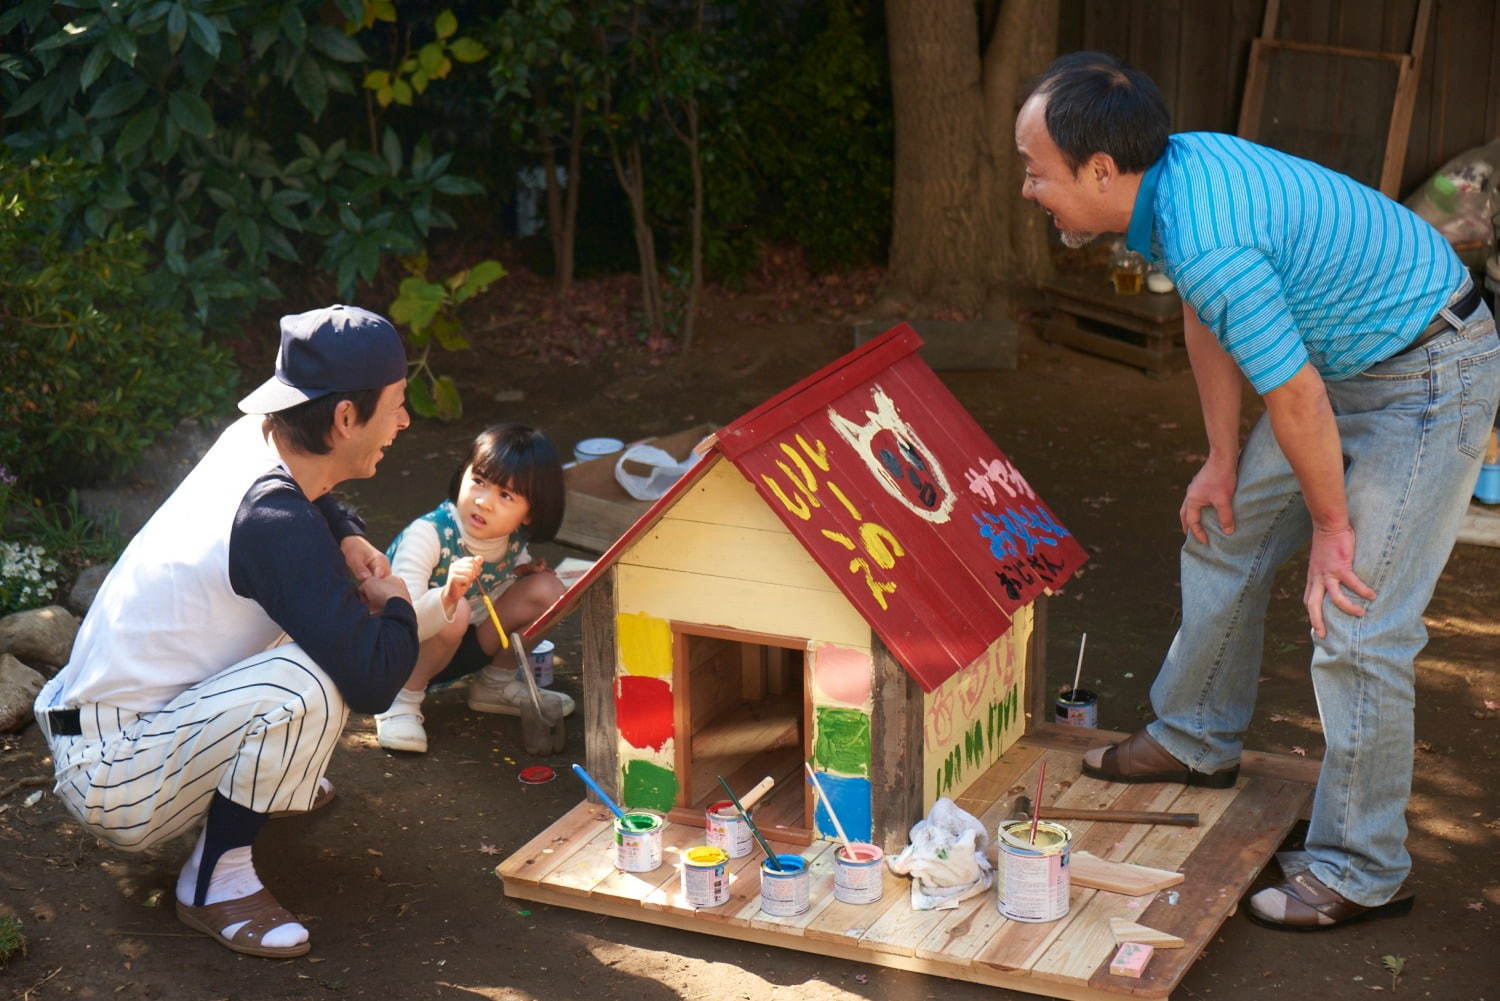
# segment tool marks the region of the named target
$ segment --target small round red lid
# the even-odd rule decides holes
[[[552,768],[542,765],[528,766],[520,771],[518,777],[521,782],[527,784],[540,784],[548,782],[554,779],[556,774]]]

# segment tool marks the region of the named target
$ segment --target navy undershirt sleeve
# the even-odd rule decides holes
[[[325,511],[310,502],[286,472],[276,471],[258,479],[248,490],[235,517],[229,544],[229,575],[233,592],[256,602],[331,677],[351,709],[369,714],[384,711],[410,675],[418,653],[416,615],[410,603],[393,597],[379,615],[370,615],[349,574]]]
[[[336,542],[340,542],[350,535],[367,535],[366,527],[362,519],[356,514],[336,501],[331,493],[324,495],[312,503],[322,513]]]

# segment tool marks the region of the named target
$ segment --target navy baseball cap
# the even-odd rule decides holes
[[[350,392],[384,387],[407,377],[407,364],[402,340],[391,322],[378,315],[355,306],[334,305],[280,318],[280,344],[274,376],[239,402],[238,409],[248,414],[270,414],[334,392]]]

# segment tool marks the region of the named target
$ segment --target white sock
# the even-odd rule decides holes
[[[389,708],[381,715],[388,716],[411,714],[420,714],[420,709],[425,697],[425,689],[417,690],[411,690],[404,688],[398,692]]]
[[[224,852],[215,867],[205,897],[205,905],[248,896],[264,888],[254,869],[251,846],[245,846]],[[193,852],[180,873],[176,890],[177,900],[190,906],[193,902],[207,829],[200,834]],[[261,939],[266,947],[279,948],[297,945],[308,940],[310,936],[305,926],[293,921],[270,930]],[[219,930],[228,939],[247,922],[241,921]]]

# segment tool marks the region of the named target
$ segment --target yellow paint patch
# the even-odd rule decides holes
[[[630,675],[672,679],[672,634],[669,622],[646,614],[617,614],[616,630],[621,673]]]

